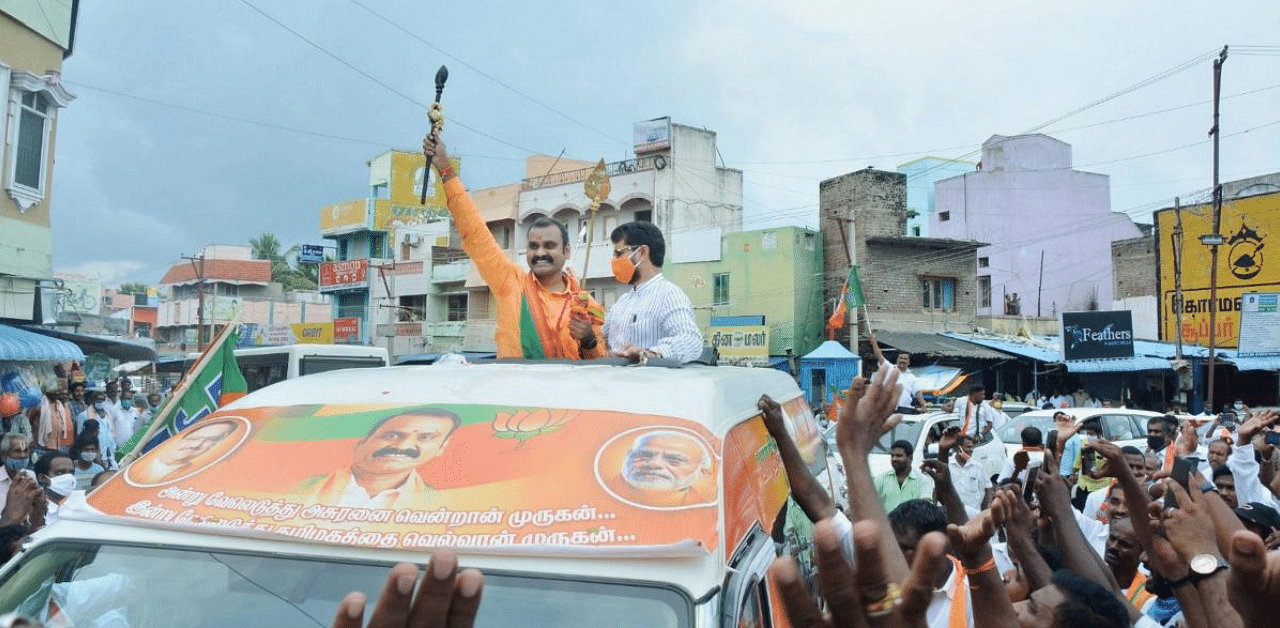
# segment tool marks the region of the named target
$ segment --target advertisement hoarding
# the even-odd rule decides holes
[[[1213,266],[1211,247],[1200,244],[1198,237],[1213,232],[1213,209],[1210,203],[1181,208],[1182,233],[1180,242],[1175,241],[1177,218],[1173,209],[1161,210],[1155,213],[1158,269],[1160,340],[1172,342],[1178,339],[1178,314],[1181,309],[1181,342],[1208,346],[1210,333],[1210,271]],[[1272,233],[1280,231],[1280,192],[1223,201],[1220,231],[1226,241],[1219,249],[1217,275],[1217,296],[1215,343],[1218,347],[1235,347],[1240,334],[1242,295],[1252,292],[1280,292],[1280,264],[1268,262],[1266,244]],[[1182,297],[1178,299],[1177,278],[1180,270]],[[1175,253],[1181,244],[1181,264]]]
[[[335,261],[322,262],[320,266],[320,277],[319,290],[322,292],[367,287],[368,259],[359,259],[357,260]]]
[[[1113,311],[1062,312],[1060,322],[1063,356],[1065,361],[1121,358],[1130,358],[1134,357],[1132,314],[1130,310]]]
[[[719,360],[721,364],[740,366],[769,366],[769,330],[767,325],[749,325],[747,326],[714,326],[710,328],[712,345],[719,353]]]
[[[335,343],[345,343],[356,344],[361,341],[360,332],[360,327],[361,319],[354,317],[342,317],[333,319],[333,334]]]
[[[323,262],[323,245],[302,244],[299,256],[299,262],[304,263],[319,263]]]
[[[667,149],[670,145],[670,118],[665,117],[634,123],[633,129],[634,151],[637,155],[644,153]]]
[[[1237,354],[1242,357],[1280,354],[1280,293],[1249,293],[1243,295],[1240,311],[1240,329]]]

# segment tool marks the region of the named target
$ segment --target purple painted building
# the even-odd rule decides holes
[[[1073,170],[1071,145],[1041,134],[1010,137],[993,136],[984,143],[979,169],[936,183],[936,209],[930,220],[931,237],[988,242],[977,252],[977,316],[1019,313],[1030,316],[1055,317],[1059,312],[1111,308],[1113,294],[1111,242],[1138,237],[1142,234],[1126,214],[1111,212],[1108,175]]]

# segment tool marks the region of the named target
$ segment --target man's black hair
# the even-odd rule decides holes
[[[1131,445],[1125,446],[1121,448],[1122,454],[1130,455],[1134,455],[1141,456],[1145,457],[1145,454],[1139,449]]]
[[[1096,433],[1101,434],[1103,430],[1102,429],[1101,420],[1095,417],[1082,422],[1079,429],[1083,430],[1087,429]]]
[[[1128,612],[1113,592],[1067,569],[1059,569],[1053,573],[1051,581],[1066,598],[1056,610],[1054,622],[1054,628],[1131,628],[1131,623]]]
[[[1150,418],[1147,423],[1149,428],[1154,423],[1160,424],[1163,431],[1168,435],[1174,435],[1177,431],[1179,422],[1177,418],[1171,415],[1165,415]]]
[[[71,459],[68,454],[57,451],[44,452],[39,456],[33,466],[33,471],[38,475],[43,475],[48,476],[50,472],[52,462],[59,458],[64,458]]]
[[[536,228],[555,227],[559,230],[562,236],[562,246],[569,246],[569,239],[567,227],[563,222],[546,216],[541,216],[531,223],[526,233]]]
[[[1230,476],[1234,477],[1232,470],[1226,465],[1214,470],[1212,474],[1212,479],[1215,480],[1219,477],[1224,476]]]
[[[610,234],[611,242],[615,244],[624,242],[628,245],[637,247],[642,245],[649,246],[649,258],[652,264],[657,267],[662,267],[665,254],[665,240],[661,232],[656,225],[647,221],[634,221],[617,226]]]
[[[980,383],[970,386],[968,390],[968,394],[972,394],[978,392],[985,392],[985,386]]]
[[[895,530],[914,530],[922,536],[930,532],[946,532],[948,521],[944,509],[931,501],[922,499],[913,499],[903,502],[888,514],[888,518],[891,525]]]
[[[384,418],[372,426],[372,427],[362,440],[366,440],[372,436],[386,423],[392,419],[403,416],[424,416],[449,419],[453,424],[445,438],[448,438],[452,433],[458,429],[461,423],[460,417],[455,412],[437,408],[425,407],[423,408],[415,408],[397,412]]]
[[[69,392],[73,391],[77,388],[85,389],[86,387],[85,382],[72,382],[68,388]]]
[[[890,452],[894,449],[900,449],[904,450],[906,456],[909,458],[914,454],[914,446],[908,440],[897,440],[892,443],[890,447]]]
[[[1025,446],[1038,447],[1043,445],[1043,434],[1039,428],[1032,426],[1028,426],[1021,431],[1021,441]]]

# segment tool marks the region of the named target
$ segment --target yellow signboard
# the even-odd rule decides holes
[[[719,361],[723,364],[739,366],[767,366],[769,361],[769,328],[764,325],[749,325],[745,326],[711,326],[711,344],[719,353]]]
[[[445,220],[449,219],[449,211],[442,202],[439,206],[431,205],[420,205],[415,203],[411,205],[399,204],[387,199],[378,199],[374,202],[375,208],[374,213],[373,230],[392,231],[399,227]],[[432,198],[428,197],[428,202],[432,203]]]
[[[366,199],[360,199],[324,206],[320,211],[320,227],[321,233],[354,228],[363,228],[367,225],[368,203]]]
[[[1280,193],[1272,193],[1223,202],[1220,232],[1226,240],[1219,248],[1217,272],[1217,303],[1215,345],[1222,347],[1236,347],[1238,338],[1242,295],[1248,292],[1275,292],[1280,286],[1280,262],[1268,262],[1266,243],[1280,232]],[[1159,266],[1160,334],[1163,341],[1175,341],[1178,336],[1178,311],[1182,312],[1182,341],[1207,346],[1210,334],[1210,277],[1212,265],[1211,247],[1201,244],[1198,237],[1213,232],[1213,205],[1209,203],[1181,208],[1181,270],[1182,299],[1177,296],[1175,243],[1177,218],[1173,209],[1161,210],[1155,214]]]
[[[392,152],[390,195],[390,199],[394,204],[420,206],[422,181],[426,172],[426,161],[423,153]],[[432,189],[428,190],[427,205],[445,207],[445,194],[439,177],[433,172],[431,177]],[[451,157],[450,162],[455,171],[460,170],[460,163],[457,157]]]
[[[293,333],[297,343],[304,344],[333,344],[334,335],[333,330],[333,323],[300,323],[291,325]]]

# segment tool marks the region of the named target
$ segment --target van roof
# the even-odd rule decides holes
[[[676,416],[699,423],[719,438],[740,421],[757,413],[756,402],[765,392],[781,403],[801,394],[792,377],[776,369],[690,365],[680,368],[630,367],[565,364],[498,363],[457,365],[437,364],[333,371],[279,382],[229,404],[224,411],[250,407],[324,403],[359,404],[485,403],[516,406],[537,405]],[[431,390],[423,390],[428,381]]]
[[[498,363],[477,365],[408,366],[334,371],[280,382],[237,400],[157,446],[89,496],[88,510],[152,527],[254,534],[259,530],[321,543],[406,550],[451,545],[470,555],[718,556],[755,521],[770,522],[787,491],[771,442],[761,422],[733,428],[758,413],[756,402],[764,392],[780,403],[804,455],[820,462],[821,437],[796,385],[787,374],[769,369],[695,366],[683,368]],[[720,505],[730,483],[740,484],[744,476],[769,486],[768,508],[733,513],[732,523]]]

